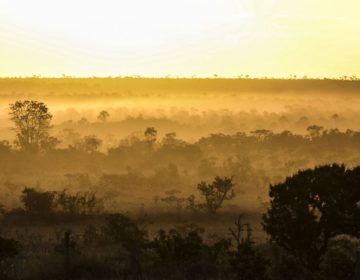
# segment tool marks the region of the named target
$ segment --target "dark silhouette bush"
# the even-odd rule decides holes
[[[356,279],[360,276],[356,270],[356,266],[358,266],[360,261],[359,254],[360,245],[358,241],[346,239],[338,239],[330,242],[328,251],[326,253],[323,257],[320,267],[319,276],[318,278],[321,280],[351,280]]]
[[[168,232],[160,230],[154,240],[149,244],[155,255],[153,259],[154,265],[153,269],[157,272],[156,278],[163,279],[198,279],[201,274],[206,270],[205,255],[208,248],[203,242],[202,238],[197,231],[191,231],[183,235],[178,230],[173,229]]]
[[[199,209],[211,214],[215,214],[223,205],[224,201],[229,200],[235,197],[233,178],[226,177],[222,178],[217,175],[211,184],[204,182],[199,183],[197,188],[200,193],[205,201],[206,202],[196,204],[193,197],[189,198],[191,208]]]
[[[146,237],[146,232],[138,227],[138,225],[127,216],[122,214],[112,214],[107,217],[106,222],[104,229],[104,233],[112,242],[118,246],[117,248],[119,251],[120,261],[124,262],[127,267],[129,267],[128,271],[124,270],[124,277],[132,277],[132,279],[143,279],[143,273],[142,260],[145,247],[147,242]],[[121,248],[125,250],[125,254],[122,254]]]
[[[234,276],[234,279],[241,280],[264,280],[268,279],[267,271],[269,264],[269,260],[264,256],[255,248],[255,244],[252,238],[252,230],[249,224],[242,223],[243,216],[241,214],[235,222],[235,228],[230,227],[229,229],[233,242],[235,242],[235,250],[229,250],[230,258],[229,262],[231,266],[231,270]]]
[[[11,238],[10,239],[0,236],[0,279],[10,279],[9,276],[9,271],[11,267],[11,262],[8,261],[12,259],[12,258],[16,257],[19,253],[20,246],[18,242],[15,240]]]
[[[35,190],[34,188],[25,188],[22,192],[21,201],[23,202],[26,212],[30,213],[31,214],[44,215],[48,215],[52,213],[54,211],[55,207],[55,193],[53,192],[49,192],[45,191],[45,192]]]
[[[360,232],[360,209],[358,204],[360,200],[360,168],[347,169],[342,165],[332,164],[301,171],[293,176],[288,178],[282,183],[270,186],[270,207],[263,217],[263,228],[270,236],[272,241],[291,253],[298,260],[311,272],[317,271],[323,256],[327,251],[331,240],[340,235],[348,235],[359,238]]]

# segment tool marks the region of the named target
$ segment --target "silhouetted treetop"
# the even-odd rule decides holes
[[[15,144],[21,149],[27,151],[38,151],[43,147],[49,145],[49,140],[50,140],[50,146],[54,144],[54,138],[49,139],[49,134],[48,134],[50,127],[50,123],[52,116],[48,111],[47,107],[44,103],[36,101],[28,100],[24,101],[17,101],[13,104],[10,104],[10,119],[14,122],[15,126],[16,135],[17,139],[16,138]]]
[[[288,177],[285,182],[271,186],[269,195],[271,200],[270,208],[263,217],[263,228],[271,236],[271,240],[289,251],[295,256],[307,267],[311,270],[317,269],[321,258],[327,250],[330,240],[336,236],[345,234],[355,237],[360,237],[360,168],[346,169],[344,165],[333,164],[300,171],[292,177]]]
[[[220,209],[223,205],[223,201],[230,200],[235,197],[235,193],[233,188],[235,185],[233,182],[233,178],[226,177],[222,178],[217,175],[212,183],[202,182],[198,184],[198,189],[205,201],[205,202],[197,205],[197,207],[204,210],[209,213],[216,213],[218,209]]]

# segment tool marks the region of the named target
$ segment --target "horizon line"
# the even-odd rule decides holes
[[[170,75],[160,76],[153,76],[131,75],[120,75],[116,76],[111,75],[101,76],[102,75],[94,76],[89,76],[71,75],[61,74],[63,75],[51,76],[34,75],[26,76],[19,75],[17,76],[1,76],[0,74],[0,79],[158,79],[181,80],[325,80],[348,81],[360,81],[360,78],[355,75],[350,75],[352,76],[345,75],[337,77],[313,77],[305,75],[304,76],[290,75],[287,77],[278,77],[256,76],[245,75],[231,76],[222,76],[214,74],[213,76],[199,76],[195,75],[189,76],[174,76]]]

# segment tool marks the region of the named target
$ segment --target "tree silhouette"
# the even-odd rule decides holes
[[[242,280],[264,280],[268,279],[266,274],[269,261],[261,254],[256,250],[252,236],[252,229],[248,223],[244,224],[242,221],[243,215],[239,215],[235,222],[235,227],[230,227],[229,231],[236,246],[236,250],[230,253],[231,258],[230,259],[231,269],[235,276],[235,279]]]
[[[54,201],[55,193],[46,191],[47,192],[38,191],[32,188],[25,188],[22,192],[21,200],[23,203],[25,208],[28,213],[35,214],[46,215],[54,211]]]
[[[97,152],[100,147],[102,143],[102,140],[100,139],[95,135],[87,135],[80,141],[75,144],[75,148],[86,153],[91,154]]]
[[[322,126],[314,125],[310,125],[312,126],[308,126],[307,129],[306,129],[309,134],[309,135],[312,139],[318,137],[320,137],[324,129]]]
[[[359,206],[360,196],[360,167],[352,169],[346,169],[344,165],[332,164],[301,171],[292,177],[288,177],[283,183],[270,186],[270,207],[263,217],[263,229],[271,236],[271,240],[288,251],[306,268],[310,271],[317,271],[322,257],[326,253],[331,239],[339,235],[345,234],[356,237],[360,237],[360,210]]]
[[[164,230],[160,230],[155,238],[150,243],[150,248],[154,251],[156,256],[154,266],[155,270],[158,274],[156,279],[169,279],[169,275],[172,274],[171,279],[199,279],[201,273],[205,274],[205,268],[206,264],[204,256],[206,251],[209,249],[204,242],[200,234],[197,230],[191,230],[188,232],[182,233],[176,229],[171,229],[167,232]],[[207,279],[204,274],[202,279]]]
[[[213,214],[217,212],[217,210],[221,208],[225,200],[231,200],[236,195],[233,189],[234,183],[232,182],[233,178],[224,177],[224,178],[217,176],[212,183],[201,182],[197,187],[199,191],[206,201],[197,205],[197,207],[204,210],[209,213]]]
[[[96,196],[94,192],[77,192],[73,194],[68,193],[66,189],[60,192],[56,192],[56,203],[58,207],[64,213],[72,215],[88,215],[95,214],[96,210],[100,210],[99,201]]]
[[[17,139],[16,138],[15,144],[21,149],[27,151],[36,151],[40,150],[43,146],[47,144],[49,140],[49,136],[50,123],[52,116],[48,111],[47,107],[43,102],[24,100],[26,101],[17,101],[13,104],[10,104],[10,119],[14,122],[15,126],[16,135]],[[54,143],[53,139],[50,139],[50,143]]]
[[[106,218],[107,223],[104,229],[104,231],[109,238],[116,244],[121,245],[127,252],[129,256],[129,265],[131,269],[132,279],[136,279],[140,280],[143,279],[141,262],[140,260],[144,250],[146,241],[146,232],[138,227],[138,225],[127,216],[122,214],[111,214]]]
[[[107,120],[110,115],[107,111],[103,110],[102,110],[97,117],[97,119],[98,119],[102,122],[106,122]]]
[[[144,133],[145,138],[148,143],[152,143],[156,142],[157,136],[157,130],[153,127],[150,127],[146,128],[146,129]]]

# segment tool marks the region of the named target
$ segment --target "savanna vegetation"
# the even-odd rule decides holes
[[[309,80],[193,79],[187,80],[118,78],[96,79],[30,79],[1,79],[0,99],[3,105],[0,118],[4,119],[0,147],[0,279],[270,279],[360,279],[360,131],[357,123],[358,79],[336,80]]]

